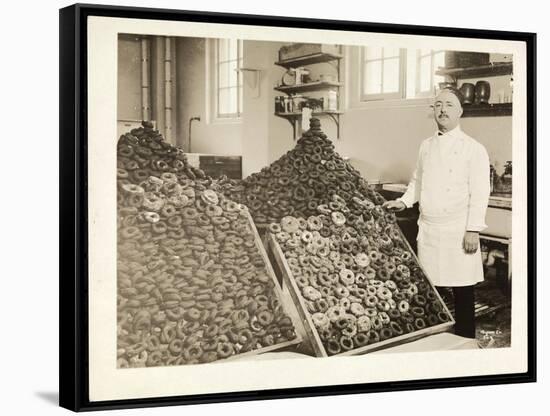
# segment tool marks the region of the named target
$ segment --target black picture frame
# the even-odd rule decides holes
[[[536,34],[530,33],[387,24],[249,15],[79,4],[60,9],[59,21],[60,47],[60,148],[60,272],[59,281],[60,305],[60,333],[59,402],[62,407],[77,411],[146,407],[235,401],[365,393],[374,392],[532,382],[536,380],[536,157]],[[428,36],[477,38],[525,42],[527,54],[527,174],[528,248],[528,313],[528,370],[524,373],[452,378],[280,389],[170,397],[92,402],[88,398],[88,250],[87,177],[88,160],[87,89],[87,19],[91,16],[98,16],[194,22],[224,23],[281,27],[424,35]]]

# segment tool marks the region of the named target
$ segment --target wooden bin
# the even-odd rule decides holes
[[[313,323],[302,296],[282,250],[280,246],[272,234],[269,232],[266,238],[268,243],[269,249],[275,260],[282,275],[283,284],[287,287],[294,302],[297,308],[301,323],[305,331],[306,336],[316,356],[321,357],[328,357],[326,350]],[[455,322],[444,302],[422,268],[427,281],[434,291],[443,309],[449,317],[450,321],[410,333],[381,341],[377,343],[368,345],[348,351],[333,355],[331,356],[341,356],[358,355],[406,343],[430,335],[446,331],[453,326]],[[408,249],[418,263],[418,259],[401,232],[401,236],[406,243]]]
[[[288,296],[284,294],[282,289],[278,281],[275,273],[251,216],[247,208],[243,207],[246,213],[250,227],[255,237],[256,248],[258,249],[264,261],[268,275],[269,275],[274,283],[274,292],[283,307],[284,311],[291,319],[295,329],[296,337],[295,339],[287,341],[239,354],[234,355],[227,358],[224,360],[234,360],[257,355],[268,352],[271,352],[299,344],[304,341],[300,333],[301,325],[295,311],[296,309],[292,301]]]

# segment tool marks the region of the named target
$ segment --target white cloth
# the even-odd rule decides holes
[[[482,145],[456,127],[451,131],[440,135],[436,132],[433,136],[423,141],[420,147],[416,168],[406,192],[400,199],[409,208],[416,202],[420,203],[418,246],[419,259],[430,279],[436,286],[461,286],[472,285],[483,280],[483,272],[480,249],[472,254],[465,254],[463,247],[463,238],[466,230],[473,231],[480,231],[486,228],[485,217],[490,191],[489,164],[488,154]]]

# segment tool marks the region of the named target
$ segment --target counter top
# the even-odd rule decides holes
[[[489,207],[495,208],[499,208],[511,210],[512,208],[512,197],[494,196],[489,196]],[[382,189],[387,191],[403,193],[407,190],[407,184],[391,183],[387,183],[382,185]]]

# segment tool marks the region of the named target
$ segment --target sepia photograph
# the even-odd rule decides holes
[[[528,275],[528,111],[527,54],[525,42],[471,36],[426,36],[364,30],[276,27],[261,22],[246,24],[90,16],[87,21],[87,76],[88,292],[89,402],[256,391],[287,389],[288,397],[302,388],[358,385],[358,391],[368,391],[368,383],[451,380],[465,377],[528,374],[528,298],[534,275]]]

